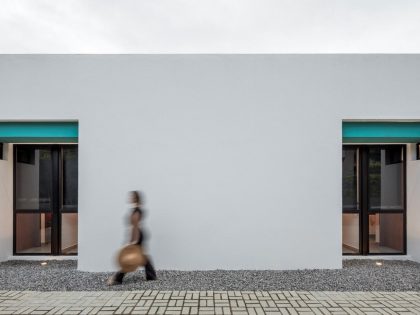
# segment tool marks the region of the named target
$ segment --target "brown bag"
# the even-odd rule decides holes
[[[122,272],[126,273],[127,272],[131,272],[135,271],[138,267],[146,265],[146,258],[143,251],[142,247],[138,245],[131,244],[123,247],[120,251],[118,257],[118,263],[120,267]]]

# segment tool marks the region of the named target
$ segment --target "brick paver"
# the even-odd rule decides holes
[[[233,315],[248,314],[252,315],[269,314],[318,314],[322,315],[331,314],[420,314],[420,292],[355,292],[291,291],[163,291],[141,290],[139,291],[91,291],[73,292],[0,291],[0,314],[157,314],[200,314]]]

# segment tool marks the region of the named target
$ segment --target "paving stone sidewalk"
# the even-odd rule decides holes
[[[219,315],[228,314],[233,315],[238,314],[420,314],[420,292],[338,292],[316,291],[166,291],[145,290],[141,291],[73,291],[69,292],[7,291],[0,291],[0,314],[215,314]]]

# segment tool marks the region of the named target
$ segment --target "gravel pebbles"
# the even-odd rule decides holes
[[[268,271],[242,270],[231,271],[225,270],[203,271],[180,271],[158,270],[158,281],[146,281],[142,270],[127,275],[123,284],[110,287],[106,286],[106,280],[112,273],[94,273],[77,271],[77,261],[49,261],[47,266],[41,266],[39,261],[11,261],[0,263],[0,290],[72,291],[121,290],[242,290],[260,290],[349,291],[420,291],[420,264],[410,261],[384,260],[382,266],[377,266],[374,260],[343,260],[343,270],[312,270]]]

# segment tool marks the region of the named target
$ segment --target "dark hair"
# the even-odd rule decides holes
[[[140,192],[138,191],[131,191],[130,193],[132,198],[133,198],[135,203],[142,204],[142,201],[143,199]]]

